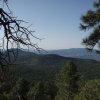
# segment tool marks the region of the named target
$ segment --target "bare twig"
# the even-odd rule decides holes
[[[39,40],[42,40],[33,35],[34,31],[29,30],[29,27],[25,27],[21,26],[21,23],[25,22],[23,20],[19,20],[15,17],[11,17],[13,16],[7,13],[1,8],[0,9],[0,23],[1,31],[2,29],[4,33],[3,33],[4,35],[2,39],[2,42],[0,43],[1,45],[0,44],[1,49],[0,54],[0,66],[3,73],[5,68],[4,67],[10,64],[11,64],[11,53],[13,54],[14,58],[15,61],[16,55],[18,55],[18,50],[16,54],[13,50],[14,49],[9,49],[12,48],[16,47],[18,48],[23,45],[24,46],[29,47],[27,48],[32,47],[38,50],[39,52],[41,48],[39,48],[37,44],[33,43],[30,38],[32,37]],[[7,69],[6,73],[8,71]]]

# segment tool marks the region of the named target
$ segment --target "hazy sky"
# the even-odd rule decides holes
[[[22,19],[28,22],[30,23],[28,24],[33,24],[31,27],[31,29],[37,31],[33,34],[41,38],[45,38],[40,42],[38,41],[40,47],[44,48],[45,49],[61,49],[74,48],[78,48],[83,47],[81,44],[82,38],[86,37],[88,34],[88,32],[80,31],[79,27],[80,21],[81,23],[80,18],[83,13],[84,15],[86,11],[92,8],[92,5],[95,0],[8,0],[10,1],[9,3],[10,7],[16,17],[17,15],[19,19]]]

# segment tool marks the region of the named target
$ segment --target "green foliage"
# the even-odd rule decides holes
[[[92,60],[78,59],[70,58],[66,58],[54,55],[48,55],[44,56],[40,55],[37,57],[37,55],[34,57],[28,57],[27,60],[24,56],[26,62],[24,65],[23,61],[24,63],[23,59],[21,60],[22,64],[23,65],[19,64],[18,66],[14,67],[17,73],[20,73],[20,75],[15,78],[16,83],[14,81],[12,85],[7,84],[10,82],[5,82],[5,84],[1,82],[0,85],[0,93],[3,95],[0,95],[1,96],[0,100],[2,100],[1,98],[3,98],[3,100],[6,100],[6,96],[7,98],[7,100],[18,100],[20,98],[21,100],[25,99],[24,100],[46,100],[68,100],[66,99],[69,95],[70,99],[70,100],[74,100],[73,99],[75,95],[75,100],[81,100],[80,98],[82,97],[81,94],[83,93],[81,87],[84,87],[86,83],[86,81],[96,79],[100,79],[100,63],[96,61]],[[25,80],[31,80],[30,83],[30,84],[26,81],[23,79],[16,79],[20,77],[23,77],[27,79]],[[55,79],[55,75],[58,73],[57,77],[56,78],[56,84],[54,84]],[[80,78],[79,79],[77,75],[77,70],[78,68],[78,73],[80,74]],[[72,61],[76,64],[71,63],[73,62],[68,62],[68,61]],[[79,85],[78,88],[78,92],[77,89],[77,84]],[[93,100],[95,100],[96,96],[95,98],[96,95],[95,95]],[[75,64],[76,66],[77,64],[77,68],[76,68]],[[78,82],[77,79],[77,77],[78,78]],[[65,62],[65,66],[64,64]],[[42,83],[41,81],[42,79]],[[81,99],[83,100],[85,99]],[[30,78],[31,76],[31,79]],[[92,86],[91,87],[92,89]]]
[[[91,80],[90,82],[89,80],[81,90],[79,94],[77,96],[76,94],[75,100],[100,100],[100,80]]]
[[[27,81],[23,79],[19,79],[16,83],[16,84],[12,89],[9,95],[8,96],[8,100],[15,100],[19,99],[23,100],[27,100],[27,96],[28,86],[28,82]]]
[[[21,77],[29,81],[34,81],[32,80],[39,81],[50,81],[55,79],[55,76],[63,66],[66,61],[72,61],[76,64],[78,68],[78,72],[82,75],[85,75],[85,78],[90,79],[100,78],[100,63],[96,61],[92,60],[83,59],[69,58],[62,57],[55,55],[37,55],[39,56],[35,55],[37,56],[31,56],[33,57],[28,56],[24,57],[26,59],[24,60],[23,61],[23,57],[19,59],[20,60],[16,63],[20,63],[18,65],[14,66],[13,66],[12,70],[14,67],[14,77],[18,78]]]
[[[99,67],[100,64],[95,64],[95,62],[93,62],[93,66],[90,66],[92,65],[87,63],[89,63],[89,59],[87,62],[86,66],[84,67],[85,63],[80,61],[80,63],[78,62],[81,66],[82,67],[78,67],[78,70],[81,70],[82,76],[80,74],[80,79],[78,74],[77,76],[77,69],[76,64],[75,64],[72,62],[66,62],[63,66],[62,68],[57,75],[56,80],[53,78],[48,81],[44,81],[44,79],[42,82],[37,80],[36,81],[34,80],[29,84],[26,80],[22,79],[20,79],[13,83],[12,87],[6,84],[0,86],[3,88],[0,88],[1,93],[0,96],[0,100],[19,100],[17,99],[24,100],[98,100],[100,99],[99,94],[100,96],[100,80],[93,80],[92,76],[96,78],[97,79],[99,79],[99,77],[97,73],[99,73]],[[92,79],[90,82],[89,79]]]
[[[96,46],[98,45],[98,46],[100,50],[100,41],[99,43],[100,37],[100,0],[97,0],[99,1],[94,3],[95,10],[93,11],[91,10],[87,11],[86,15],[84,15],[81,17],[82,23],[80,25],[81,30],[93,29],[92,33],[87,37],[88,38],[83,39],[83,44],[85,44],[88,49],[91,50]]]
[[[57,76],[56,83],[57,88],[58,86],[58,92],[56,98],[56,100],[72,100],[75,95],[75,94],[77,91],[77,81],[78,77],[76,71],[77,73],[77,68],[75,64],[72,62],[67,62],[63,68]]]
[[[29,90],[28,95],[28,100],[45,100],[44,97],[44,84],[42,82],[38,82],[40,83],[37,83],[34,87]]]
[[[54,100],[57,93],[57,88],[54,83],[53,81],[48,81],[44,83],[45,91],[45,93],[47,96],[48,97],[50,98],[47,100]]]
[[[32,87],[30,89],[28,93],[28,100],[54,100],[56,93],[56,87],[54,86],[55,85],[50,82],[39,82]]]

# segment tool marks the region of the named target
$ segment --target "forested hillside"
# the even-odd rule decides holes
[[[100,64],[99,62],[94,60],[73,58],[64,57],[52,54],[44,55],[38,54],[38,55],[31,52],[30,52],[19,50],[19,55],[17,59],[17,61],[16,61],[14,66],[12,66],[13,72],[14,70],[14,75],[18,77],[22,77],[29,80],[39,80],[37,79],[42,80],[42,79],[44,80],[48,80],[53,78],[54,80],[54,75],[62,68],[65,63],[65,62],[69,61],[73,61],[77,66],[77,68],[78,72],[86,78],[92,79],[96,78],[100,78],[99,75],[100,77],[100,69],[99,71],[100,67],[99,68]]]
[[[93,80],[95,80],[93,82],[94,86],[99,80],[97,79],[100,79],[100,62],[94,60],[73,58],[69,58],[60,56],[53,54],[44,55],[40,54],[36,54],[31,52],[20,50],[18,50],[18,58],[15,60],[17,61],[12,64],[14,65],[9,66],[11,74],[8,75],[12,75],[9,77],[11,77],[9,82],[3,82],[1,79],[0,84],[0,100],[17,100],[17,98],[21,98],[19,99],[24,100],[62,100],[62,98],[69,98],[72,100],[74,100],[74,98],[80,100],[81,92],[85,95],[84,90],[84,88],[87,88],[84,86],[86,82],[86,84],[90,84],[91,88],[92,88],[92,83],[88,83],[88,81]],[[66,95],[64,91],[68,92],[67,93]],[[13,55],[11,53],[11,55],[13,59]],[[98,83],[97,90],[99,86],[99,84]],[[71,92],[74,95],[70,95]],[[63,84],[65,84],[64,86],[63,88]],[[91,90],[91,91],[92,92],[94,90]],[[34,99],[31,98],[35,97],[34,98]],[[16,49],[15,52],[16,54]],[[70,79],[71,77],[71,81]]]
[[[87,10],[93,2],[94,1],[88,0],[81,0],[77,1],[71,0],[30,0],[0,0],[0,100],[100,100],[100,0],[95,1],[91,10]],[[80,26],[79,24],[81,30],[88,31],[90,34],[83,38],[84,34],[81,35],[79,30],[77,30],[77,23],[79,23],[78,19],[81,13],[83,13],[82,15],[80,19],[81,21]],[[33,23],[33,21],[36,25],[34,28],[27,24],[29,23],[23,20],[24,18],[27,19]],[[13,10],[15,10],[19,17],[14,16]],[[85,48],[81,48],[80,39]],[[65,49],[63,48],[73,48],[71,49]],[[45,43],[41,42],[44,39]],[[85,15],[84,13],[85,11],[87,11]],[[37,29],[37,32],[33,29]],[[43,35],[39,35],[40,32]],[[22,20],[19,19],[21,16]],[[45,47],[43,48],[39,46]]]

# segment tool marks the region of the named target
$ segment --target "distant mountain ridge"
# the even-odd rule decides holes
[[[94,51],[90,52],[84,48],[73,48],[71,49],[66,49],[54,50],[50,50],[49,49],[48,54],[55,54],[65,57],[79,58],[84,59],[91,59],[95,60],[100,61],[100,54],[99,54]]]
[[[87,50],[86,48],[72,48],[68,49],[64,49],[52,50],[48,50],[44,51],[42,50],[39,52],[35,50],[30,49],[30,52],[32,52],[36,54],[46,55],[47,54],[54,54],[65,57],[77,58],[84,59],[90,59],[98,61],[100,61],[100,53],[95,52],[95,50],[91,51],[93,52]],[[26,49],[25,51],[27,51]],[[47,51],[47,52],[46,53],[46,51]]]

